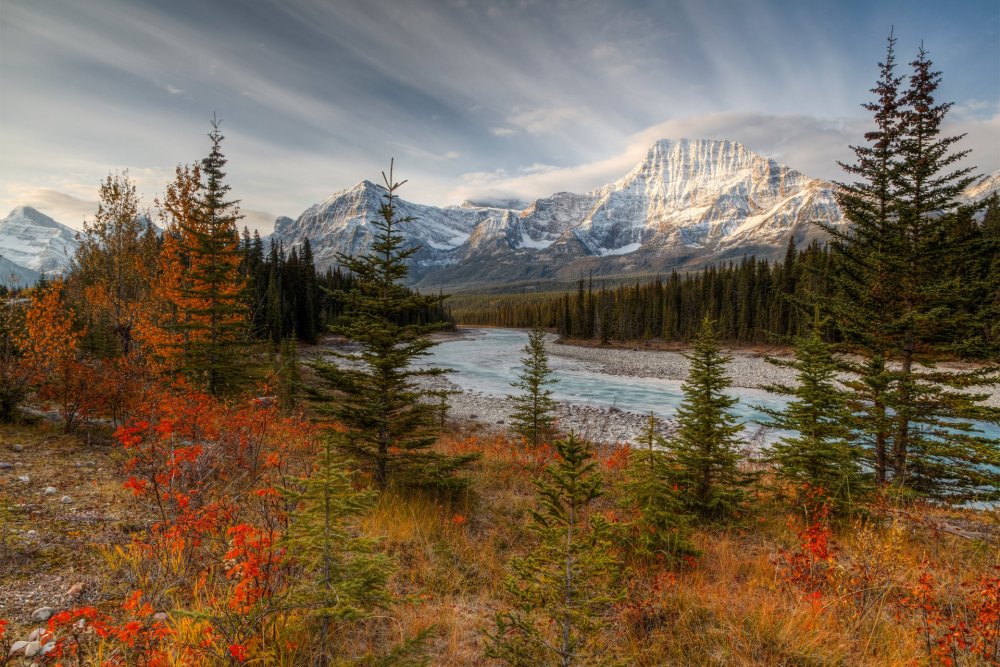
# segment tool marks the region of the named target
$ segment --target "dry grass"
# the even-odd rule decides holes
[[[796,548],[796,528],[787,521],[791,510],[762,496],[754,515],[741,526],[698,530],[693,538],[702,553],[695,565],[672,572],[669,585],[654,595],[648,594],[656,572],[640,568],[627,576],[632,596],[646,597],[632,608],[617,607],[605,618],[595,642],[613,663],[628,665],[893,665],[929,664],[916,619],[899,611],[899,599],[915,584],[924,562],[930,562],[941,584],[942,604],[950,604],[992,566],[1000,565],[996,540],[997,516],[924,507],[906,513],[882,512],[863,522],[848,522],[835,529],[836,563],[831,568],[829,587],[817,601],[788,581],[780,566],[782,550]],[[391,585],[401,602],[370,624],[361,644],[395,641],[431,628],[426,647],[432,665],[490,664],[483,658],[483,629],[491,626],[495,613],[507,604],[503,582],[510,559],[533,548],[526,513],[534,499],[533,479],[543,466],[543,455],[501,439],[466,438],[459,427],[439,445],[446,451],[480,450],[483,456],[473,469],[470,493],[449,500],[400,491],[387,492],[359,527],[364,533],[380,536],[398,566]],[[87,583],[87,601],[100,603],[103,593],[114,589],[98,552],[101,546],[125,542],[134,525],[111,448],[81,436],[60,436],[42,426],[0,427],[0,461],[21,461],[20,468],[0,471],[0,496],[10,507],[5,519],[0,504],[0,528],[7,536],[7,552],[0,561],[0,614],[21,631],[35,606],[61,604],[63,591],[78,579]],[[972,539],[932,528],[942,525],[981,537]],[[615,490],[609,489],[603,507],[615,504]],[[60,489],[55,497],[42,495],[48,484]],[[29,486],[15,481],[23,473],[33,477]],[[58,502],[63,493],[75,499],[71,506]],[[610,469],[605,476],[612,482],[621,472]],[[36,541],[25,537],[30,528],[39,532]],[[23,445],[24,452],[13,452],[14,443]]]

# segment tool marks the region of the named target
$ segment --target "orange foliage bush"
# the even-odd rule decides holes
[[[24,330],[18,343],[32,372],[32,380],[41,399],[56,406],[64,422],[66,432],[72,431],[80,420],[88,418],[100,408],[95,396],[90,390],[97,380],[93,368],[81,358],[80,343],[86,332],[74,323],[74,314],[65,301],[63,293],[64,287],[60,281],[56,281],[34,296],[26,314]]]

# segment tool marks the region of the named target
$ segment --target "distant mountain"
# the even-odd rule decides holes
[[[0,255],[0,284],[9,287],[23,287],[36,283],[40,276],[39,273],[14,263]]]
[[[0,257],[12,264],[33,273],[36,280],[39,273],[54,274],[63,273],[69,266],[79,244],[76,238],[76,232],[33,208],[23,206],[14,209],[8,216],[0,221]]]
[[[374,237],[374,227],[369,223],[378,216],[387,189],[366,180],[350,188],[335,193],[322,202],[309,208],[294,220],[286,217],[278,218],[271,239],[272,243],[281,242],[287,249],[309,237],[317,267],[323,269],[336,263],[336,254],[359,255],[368,252]],[[400,217],[411,216],[417,221],[399,226],[410,245],[420,245],[421,249],[412,259],[417,268],[426,269],[452,262],[448,253],[466,242],[475,226],[497,209],[470,207],[451,207],[441,208],[410,203],[400,199],[397,210]]]
[[[1000,195],[1000,170],[992,174],[984,176],[979,179],[965,190],[963,194],[965,199],[970,202],[979,202],[987,199],[995,195]]]
[[[400,200],[400,214],[416,217],[416,221],[403,226],[409,242],[423,245],[411,263],[412,282],[425,286],[509,282],[530,279],[573,279],[591,270],[595,275],[659,271],[673,267],[694,266],[745,254],[778,256],[793,233],[799,243],[819,234],[815,219],[838,225],[843,221],[829,182],[813,179],[755,153],[737,142],[708,140],[661,140],[652,145],[645,158],[620,180],[586,194],[560,193],[531,202],[496,202],[499,206],[468,202],[458,207],[425,207]],[[384,189],[365,181],[307,210],[297,220],[277,225],[273,238],[289,245],[308,237],[321,267],[334,261],[334,253],[357,254],[368,250],[373,232],[368,222],[377,213]]]

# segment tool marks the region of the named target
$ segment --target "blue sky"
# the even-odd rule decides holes
[[[231,185],[251,225],[266,230],[276,215],[296,216],[311,204],[366,177],[375,181],[392,156],[407,183],[402,196],[421,203],[448,204],[471,198],[515,196],[528,199],[561,190],[585,191],[622,177],[656,138],[730,138],[813,176],[838,179],[837,159],[849,159],[848,144],[860,142],[869,122],[860,104],[868,99],[889,30],[894,25],[903,72],[922,41],[944,76],[939,99],[954,102],[948,130],[969,133],[964,145],[975,150],[971,161],[987,173],[1000,169],[1000,2],[994,0],[851,2],[703,0],[646,2],[610,1],[508,1],[128,0],[1,0],[0,5],[0,217],[16,205],[31,204],[74,228],[94,210],[98,182],[111,170],[127,169],[150,206],[178,164],[195,161],[208,152],[207,132],[213,112],[222,119]]]

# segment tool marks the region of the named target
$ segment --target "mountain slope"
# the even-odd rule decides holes
[[[836,225],[846,222],[834,198],[834,184],[807,176],[730,140],[664,140],[653,143],[643,160],[618,181],[584,194],[560,192],[525,205],[521,202],[466,203],[461,206],[440,208],[399,201],[399,214],[417,219],[400,227],[409,243],[422,246],[411,262],[411,282],[422,287],[435,287],[552,279],[573,280],[588,273],[603,275],[658,272],[675,268],[690,268],[744,255],[779,258],[791,236],[799,245],[824,236],[815,221]],[[354,254],[366,252],[374,235],[369,221],[376,216],[385,189],[365,181],[305,211],[297,220],[283,219],[277,224],[273,238],[287,246],[309,237],[320,268],[335,263],[335,253]],[[977,201],[998,189],[1000,174],[994,174],[968,189],[966,196]]]
[[[76,238],[76,232],[31,207],[23,206],[14,209],[7,217],[0,221],[0,256],[12,263],[36,273],[58,274],[64,272],[69,266],[79,244]]]

